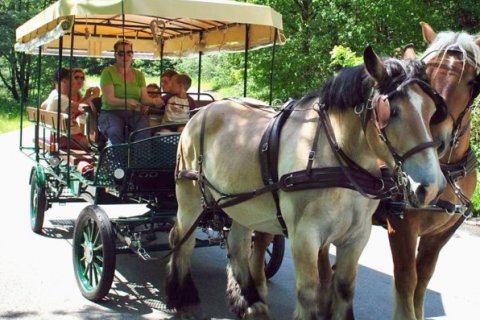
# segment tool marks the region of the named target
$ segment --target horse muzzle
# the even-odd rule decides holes
[[[433,183],[421,183],[415,182],[409,175],[408,179],[407,198],[411,206],[418,208],[424,207],[429,205],[435,203],[437,199],[440,194],[445,188],[447,183],[445,177],[442,175],[437,182]]]

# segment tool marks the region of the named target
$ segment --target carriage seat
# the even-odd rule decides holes
[[[87,150],[75,147],[75,142],[71,143],[70,151],[68,153],[66,149],[68,143],[67,138],[69,119],[69,115],[66,113],[58,113],[54,111],[50,111],[29,106],[26,109],[28,120],[33,123],[45,129],[43,132],[39,132],[39,136],[37,141],[34,141],[40,149],[46,153],[58,146],[58,152],[61,158],[65,159],[68,157],[69,161],[72,165],[76,165],[81,161],[87,161],[91,160],[91,156]],[[75,122],[70,127],[70,133],[74,141],[74,135],[82,133],[81,127]],[[55,147],[54,143],[55,135],[58,131],[60,134],[60,139]]]

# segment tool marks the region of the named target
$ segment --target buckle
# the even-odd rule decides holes
[[[283,179],[285,188],[289,188],[294,186],[295,185],[291,182],[290,184],[288,181],[293,178],[293,174],[291,174],[289,175]]]
[[[308,159],[308,160],[313,161],[315,157],[316,153],[314,150],[312,150],[309,152]]]

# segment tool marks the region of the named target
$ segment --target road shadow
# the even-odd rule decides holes
[[[163,314],[169,319],[176,319],[174,310],[168,310],[166,303],[165,284],[167,259],[164,259],[165,250],[151,253],[154,260],[144,261],[135,254],[131,253],[117,255],[115,278],[111,289],[105,300],[98,304],[110,310],[112,314],[125,316],[129,319],[141,319],[145,316],[157,312]],[[226,278],[227,252],[219,247],[195,248],[192,258],[192,274],[198,290],[205,316],[211,319],[235,319],[234,315],[229,311],[225,293],[226,285]],[[365,320],[390,319],[393,311],[393,276],[363,265],[359,265],[354,303],[354,311],[356,319]],[[273,318],[278,320],[291,319],[293,315],[295,304],[294,267],[287,241],[284,260],[278,272],[268,283],[269,294],[268,302]],[[440,293],[427,289],[425,309],[425,320],[445,316],[445,311]],[[43,228],[43,235],[51,238],[72,239],[74,220],[68,221],[51,220],[52,228]],[[159,242],[166,241],[167,234],[160,234]],[[336,256],[330,254],[330,259],[333,265]],[[388,255],[384,259],[392,259]]]
[[[113,287],[108,296],[110,301],[104,305],[120,313],[136,311],[136,314],[147,314],[155,310],[171,314],[171,319],[177,319],[173,311],[167,309],[165,303],[166,299],[164,287],[167,261],[159,260],[152,262],[141,261],[133,254],[118,256],[117,264],[117,276]],[[235,319],[234,315],[229,311],[225,294],[226,284],[226,276],[225,269],[227,264],[226,253],[223,249],[213,247],[195,249],[192,261],[192,267],[193,277],[198,288],[205,316],[212,319]],[[364,266],[360,265],[358,270],[357,287],[354,303],[354,311],[357,319],[364,320],[391,319],[393,307],[393,280],[392,276]],[[291,319],[293,315],[295,303],[295,296],[293,266],[290,256],[286,256],[280,270],[268,283],[269,293],[268,302],[273,318],[278,320]],[[432,290],[427,290],[425,316],[427,320],[445,315],[441,294]],[[158,252],[155,257],[161,258],[163,254]],[[330,259],[334,262],[335,256],[331,255]]]
[[[62,239],[66,240],[73,239],[73,232],[76,219],[51,219],[47,221],[53,226],[49,227],[43,227],[40,235],[49,238],[55,238]]]

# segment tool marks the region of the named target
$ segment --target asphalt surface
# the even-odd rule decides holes
[[[176,319],[173,313],[165,307],[164,281],[166,261],[162,260],[162,252],[153,253],[157,260],[146,262],[131,254],[118,255],[114,283],[107,298],[101,303],[93,303],[82,297],[75,281],[72,260],[72,239],[73,221],[85,204],[56,205],[46,213],[46,219],[42,236],[30,231],[29,216],[29,191],[28,178],[33,162],[18,150],[19,133],[0,134],[1,157],[0,210],[2,222],[0,236],[0,319]],[[478,275],[480,268],[480,239],[477,226],[464,225],[454,236],[441,253],[436,272],[429,286],[426,305],[426,319],[480,319],[480,283]],[[386,233],[383,229],[375,226],[370,240],[360,260],[357,288],[354,304],[356,319],[390,319],[393,305],[392,288],[392,265]],[[224,293],[226,282],[225,272],[226,252],[218,247],[196,249],[193,258],[193,276],[199,289],[205,314],[213,319],[235,319],[228,310]],[[275,320],[291,319],[295,302],[294,279],[294,268],[288,247],[280,271],[269,281],[269,305]],[[137,212],[139,207],[125,206],[111,206],[105,209],[115,215],[119,211]],[[333,260],[335,253],[333,249],[330,256]]]

